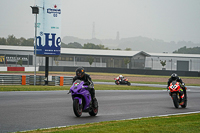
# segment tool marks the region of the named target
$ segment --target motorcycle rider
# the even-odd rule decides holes
[[[85,72],[84,68],[80,67],[75,70],[76,74],[76,76],[74,76],[73,81],[73,83],[78,79],[85,82],[86,85],[87,83],[88,87],[89,88],[85,88],[90,92],[91,95],[92,101],[93,104],[95,99],[95,94],[94,85],[89,74],[85,73]]]
[[[175,73],[174,72],[168,80],[168,83],[167,90],[168,88],[169,87],[171,82],[174,81],[180,82],[182,84],[180,85],[182,89],[179,90],[181,90],[180,93],[181,98],[183,95],[184,94],[186,94],[185,85],[181,78],[179,77],[177,77],[179,76]],[[171,92],[168,93],[171,95]],[[182,98],[182,99],[183,99],[184,98]]]
[[[120,75],[115,79],[117,79],[117,83],[120,84],[120,83],[123,79],[124,77],[121,75]]]

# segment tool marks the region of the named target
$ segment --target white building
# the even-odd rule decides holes
[[[122,68],[137,69],[145,69],[162,70],[163,68],[167,70],[193,71],[200,71],[200,54],[186,54],[152,53],[148,53],[141,51],[130,51],[108,50],[84,49],[61,48],[61,55],[58,57],[49,57],[49,66],[81,66],[85,67],[89,66],[94,67]],[[35,63],[34,56],[34,48],[25,46],[8,46],[0,45],[0,67],[11,66],[19,66],[18,61],[22,60],[23,63],[22,66],[27,67],[33,67]],[[45,66],[45,57],[41,57],[37,56],[36,61],[36,66]],[[166,65],[163,67],[159,61],[166,61]],[[89,64],[89,60],[91,60],[91,65]]]

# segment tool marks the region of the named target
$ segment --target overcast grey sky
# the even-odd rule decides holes
[[[155,39],[160,39],[168,42],[171,41],[191,41],[196,43],[200,43],[200,0],[62,0],[62,27],[61,34],[62,32],[62,37],[67,36],[71,36],[78,37],[84,39],[92,39],[92,34],[93,22],[95,22],[95,37],[99,39],[115,39],[116,37],[117,31],[119,31],[120,38],[125,38],[130,37],[141,36],[150,38]],[[1,8],[0,17],[1,17],[0,24],[0,37],[6,37],[13,34],[15,37],[19,38],[21,37],[30,38],[34,37],[34,26],[35,18],[32,14],[30,6],[34,5],[35,1],[33,0],[0,0],[0,10]]]

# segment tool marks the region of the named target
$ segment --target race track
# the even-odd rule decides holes
[[[188,105],[186,109],[178,108],[179,109],[174,108],[173,103],[166,90],[162,90],[156,91],[155,90],[143,91],[136,90],[118,91],[109,90],[105,91],[96,91],[96,96],[98,100],[99,104],[99,111],[98,115],[94,117],[90,117],[88,113],[84,113],[80,118],[75,117],[72,107],[72,102],[71,95],[66,93],[69,91],[42,91],[4,92],[0,92],[0,132],[10,132],[30,130],[44,128],[63,126],[96,122],[105,121],[126,119],[161,115],[170,114],[192,112],[200,111],[200,89],[196,88],[193,88],[188,90]]]

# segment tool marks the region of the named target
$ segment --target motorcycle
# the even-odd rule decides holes
[[[69,93],[67,94],[71,93],[72,98],[73,102],[73,108],[74,114],[78,117],[80,117],[82,114],[82,112],[87,112],[91,115],[89,116],[96,116],[98,112],[98,102],[96,98],[93,101],[95,102],[93,103],[92,104],[92,99],[90,93],[86,88],[88,88],[88,85],[86,85],[85,86],[84,81],[78,80],[76,80],[71,87]]]
[[[116,86],[117,85],[126,85],[130,86],[131,84],[128,80],[127,78],[123,78],[122,80],[118,80],[117,78],[114,78]]]
[[[182,91],[182,89],[180,83],[176,81],[173,81],[168,88],[170,91],[169,95],[170,95],[173,101],[175,108],[178,108],[180,104],[182,108],[185,108],[187,105],[187,95],[186,91],[187,89],[185,86],[185,90],[183,95],[181,97],[180,95],[180,91]]]

